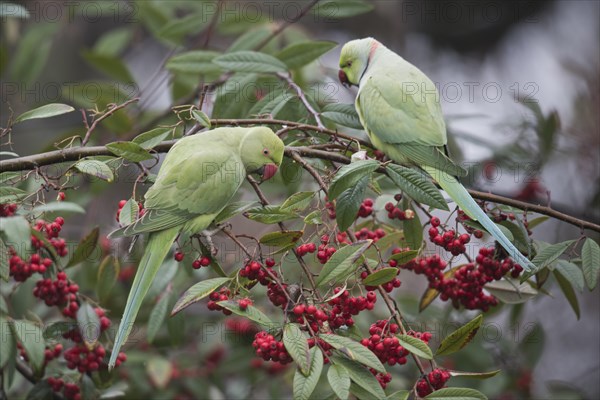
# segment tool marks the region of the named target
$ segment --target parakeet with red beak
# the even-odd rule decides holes
[[[396,162],[411,165],[421,169],[428,173],[469,217],[479,222],[502,246],[515,261],[529,272],[536,267],[516,248],[498,227],[477,204],[457,178],[466,175],[466,171],[451,160],[446,154],[447,134],[437,90],[434,84],[424,73],[373,38],[366,38],[348,42],[342,47],[339,63],[339,79],[345,86],[358,86],[358,93],[355,101],[355,105],[360,121],[374,146]]]
[[[258,173],[263,181],[273,177],[281,164],[285,145],[268,127],[255,127],[251,128],[231,127],[217,129],[180,139],[168,152],[153,185],[145,194],[144,215],[132,224],[112,232],[108,237],[113,238],[148,233],[148,238],[144,253],[138,267],[117,334],[109,363],[110,367],[114,366],[120,349],[128,337],[142,302],[152,281],[178,235],[182,232],[190,234],[198,233],[209,227],[215,218],[229,203],[249,173]]]

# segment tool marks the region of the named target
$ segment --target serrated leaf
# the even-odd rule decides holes
[[[118,259],[108,254],[102,261],[98,270],[96,282],[96,292],[99,299],[102,303],[108,300],[111,291],[117,281],[120,271],[120,264]]]
[[[310,203],[315,195],[315,192],[298,192],[293,194],[284,201],[280,207],[281,211],[287,211],[298,212],[304,210]]]
[[[165,389],[169,383],[173,374],[173,367],[172,363],[168,360],[164,358],[160,357],[152,357],[148,362],[146,366],[146,370],[151,382],[159,389]]]
[[[28,220],[22,216],[13,216],[7,217],[0,218],[0,232],[4,240],[5,245],[13,247],[13,248],[22,259],[27,259],[31,248],[31,229]]]
[[[146,150],[150,150],[151,149],[166,139],[172,133],[172,128],[156,128],[140,134],[133,139],[132,138],[132,142],[137,144],[141,147]]]
[[[423,294],[420,301],[419,306],[419,312],[422,312],[424,310],[439,296],[440,292],[437,290],[432,288],[428,288]],[[450,279],[454,274],[462,265],[454,267],[444,273],[444,279]]]
[[[433,354],[429,346],[424,342],[422,340],[412,336],[406,335],[396,335],[400,343],[406,350],[415,355],[421,358],[429,360],[433,359]]]
[[[89,234],[82,238],[74,252],[66,267],[67,268],[72,267],[88,259],[92,255],[98,244],[99,232],[99,228],[95,227]]]
[[[306,377],[300,370],[296,370],[293,381],[293,392],[294,400],[308,400],[315,388],[319,380],[323,366],[323,355],[320,349],[316,346],[311,349],[310,354],[311,362],[309,371]]]
[[[77,204],[72,202],[56,201],[34,207],[30,212],[30,214],[38,215],[45,212],[65,212],[84,213],[86,212],[84,208]]]
[[[600,246],[592,238],[587,238],[583,245],[581,253],[583,274],[588,288],[591,292],[597,285],[600,272]]]
[[[371,286],[378,286],[386,283],[392,280],[397,276],[398,270],[397,268],[393,268],[389,267],[390,268],[383,268],[367,276],[362,282],[364,285]]]
[[[357,184],[363,178],[371,175],[379,166],[379,162],[375,160],[365,160],[352,163],[344,166],[338,170],[331,183],[328,194],[329,201],[335,200],[341,193]]]
[[[557,272],[559,271],[554,270],[553,273],[562,291],[574,312],[575,312],[578,321],[580,318],[580,309],[578,299],[573,287],[569,281],[561,274]]]
[[[221,277],[219,278],[214,278],[202,281],[189,288],[177,301],[171,313],[171,317],[190,305],[202,299],[230,280],[231,278]]]
[[[8,172],[4,172],[0,173],[0,184],[7,183],[5,182],[13,183],[9,181],[12,181],[17,179],[21,180],[22,179],[24,174],[21,172],[16,172],[6,171]]]
[[[80,333],[84,342],[88,348],[93,348],[98,340],[101,333],[100,326],[100,320],[93,307],[87,302],[81,302],[80,306],[76,314],[76,318]]]
[[[373,394],[362,387],[358,385],[354,382],[351,382],[350,389],[350,393],[354,395],[357,399],[362,400],[380,400],[383,398],[379,398],[374,395]]]
[[[572,263],[565,260],[558,260],[555,265],[554,271],[559,273],[573,285],[579,292],[583,292],[584,286],[584,277],[582,272],[580,268],[576,265]]]
[[[154,158],[151,154],[137,143],[131,142],[119,141],[121,142],[114,142],[110,143],[105,146],[109,151],[117,156],[121,157],[132,162],[139,162]]]
[[[480,314],[472,320],[465,324],[443,339],[436,352],[436,356],[441,355],[448,355],[457,352],[468,344],[474,337],[483,321],[483,316]]]
[[[416,201],[430,206],[436,208],[444,210],[449,210],[446,202],[438,189],[432,182],[430,178],[413,169],[394,164],[390,164],[385,167],[389,177],[402,191],[412,199]]]
[[[254,51],[239,51],[237,52],[224,54],[213,59],[213,62],[217,65],[227,70],[238,72],[273,73],[280,72],[284,72],[287,70],[287,66],[282,62],[276,58],[267,54]]]
[[[208,74],[221,70],[212,62],[215,57],[220,55],[221,53],[213,51],[197,50],[199,51],[192,51],[181,53],[170,58],[167,62],[165,66],[169,71],[193,74]]]
[[[532,262],[536,267],[536,272],[550,265],[562,255],[571,244],[575,242],[574,240],[569,240],[564,242],[553,244],[544,248],[537,253]]]
[[[487,379],[495,376],[503,370],[498,369],[498,370],[491,371],[485,372],[468,372],[462,371],[448,370],[451,376],[455,377],[459,377],[479,379]]]
[[[321,113],[321,116],[334,122],[339,125],[359,130],[364,129],[360,121],[354,105],[353,104],[331,103],[324,106]]]
[[[163,325],[168,312],[168,307],[170,299],[169,293],[166,293],[155,305],[152,310],[149,317],[147,328],[147,339],[149,343],[152,343],[158,332]]]
[[[300,42],[293,43],[277,53],[276,57],[286,65],[289,70],[300,68],[304,66],[319,58],[319,57],[338,45],[337,43],[328,41],[306,41]]]
[[[430,400],[487,400],[488,398],[482,393],[474,389],[466,388],[459,388],[452,387],[448,388],[443,388],[433,392],[425,397],[425,399]]]
[[[200,110],[193,110],[192,109],[191,114],[198,124],[203,127],[211,129],[211,123],[210,119],[205,113]]]
[[[25,112],[17,117],[14,121],[14,125],[15,124],[28,120],[34,119],[47,118],[64,114],[74,111],[75,109],[71,106],[65,104],[55,103],[51,103]]]
[[[135,222],[138,218],[139,214],[139,206],[138,202],[134,198],[130,198],[121,209],[119,215],[119,222],[121,226],[126,226],[130,225]]]
[[[23,347],[28,357],[29,363],[33,368],[37,376],[43,369],[45,358],[44,356],[45,344],[42,331],[38,325],[26,320],[13,320],[11,326],[13,335]]]
[[[369,349],[360,343],[349,338],[332,334],[321,334],[319,337],[336,349],[340,351],[349,358],[376,370],[381,372],[385,372],[385,368],[375,354]]]
[[[383,399],[386,397],[384,392],[374,375],[366,368],[357,362],[343,357],[335,355],[331,357],[334,360],[333,364],[341,364],[348,372],[352,381],[365,390],[373,395],[378,399]]]
[[[236,314],[247,318],[255,322],[264,327],[272,327],[273,323],[268,317],[257,308],[251,305],[244,310],[241,309],[237,301],[233,300],[228,300],[224,301],[221,301],[216,304],[231,311]]]
[[[217,216],[214,221],[215,224],[219,224],[231,218],[236,215],[252,208],[258,203],[255,201],[242,201],[240,202],[233,202],[228,204]]]
[[[82,159],[72,166],[74,168],[85,174],[93,176],[108,182],[112,182],[114,179],[114,175],[111,169],[103,162],[97,160],[87,159]]]
[[[361,241],[348,245],[337,250],[331,257],[323,267],[316,281],[317,286],[320,287],[332,281],[334,282],[343,279],[355,270],[354,264],[358,259],[371,244],[371,239],[366,241]]]
[[[287,323],[283,329],[283,342],[288,352],[292,358],[297,364],[303,374],[308,377],[309,375],[312,362],[310,355],[310,348],[309,350],[307,339],[297,324]]]
[[[346,400],[349,396],[349,392],[351,383],[350,376],[347,370],[342,365],[336,364],[332,364],[329,368],[327,375],[328,381],[335,394],[342,400]]]
[[[335,209],[336,213],[336,220],[339,231],[344,231],[349,228],[356,219],[362,203],[369,180],[369,177],[365,176],[354,185],[343,192],[337,197]]]
[[[298,241],[302,236],[304,232],[302,231],[277,231],[275,232],[271,232],[264,235],[259,239],[259,242],[267,246],[280,247],[288,247],[292,245]]]
[[[292,219],[297,218],[297,215],[293,212],[281,210],[280,206],[274,206],[271,205],[262,207],[264,206],[256,207],[248,210],[243,214],[249,219],[262,223],[268,224],[272,224]]]
[[[399,253],[393,254],[390,256],[389,260],[395,260],[398,264],[399,266],[405,264],[414,259],[418,256],[419,252],[418,250],[409,250],[407,251],[403,251]]]
[[[318,225],[323,223],[320,210],[315,210],[307,215],[304,219],[304,223],[311,225]]]
[[[313,7],[312,12],[318,20],[324,20],[324,21],[351,17],[369,12],[375,7],[368,2],[363,0],[322,0]]]
[[[520,283],[516,280],[506,278],[499,281],[494,281],[487,284],[484,287],[488,292],[501,301],[507,304],[515,304],[522,303],[534,297],[538,294],[538,291],[526,283]]]

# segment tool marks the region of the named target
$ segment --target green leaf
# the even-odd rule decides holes
[[[26,19],[30,17],[28,10],[20,4],[11,3],[7,2],[2,2],[0,5],[0,16],[2,20],[6,22],[6,18],[19,18]]]
[[[491,294],[506,304],[517,304],[522,303],[538,295],[538,291],[526,283],[520,283],[516,280],[506,278],[503,280],[497,281],[493,281],[485,285],[484,288]]]
[[[29,194],[22,190],[15,187],[8,186],[0,187],[0,204],[12,203],[17,201],[27,196]]]
[[[569,240],[564,242],[559,243],[548,246],[538,252],[532,262],[537,267],[536,272],[548,266],[558,259],[575,240]]]
[[[319,380],[323,366],[323,355],[320,349],[316,346],[311,349],[310,355],[311,361],[309,372],[306,376],[300,370],[296,370],[293,380],[293,396],[294,400],[308,400],[315,388]]]
[[[397,335],[400,343],[406,350],[415,355],[421,358],[429,360],[433,359],[433,354],[429,346],[424,342],[420,339],[407,335]]]
[[[135,82],[125,63],[117,56],[113,56],[95,53],[91,51],[84,50],[82,53],[83,58],[93,67],[99,71],[116,80],[121,82],[130,83]]]
[[[389,177],[403,192],[415,201],[443,210],[449,210],[446,202],[438,189],[432,182],[430,178],[413,169],[394,164],[390,164],[385,167]]]
[[[72,166],[74,168],[85,174],[93,176],[108,182],[112,182],[114,179],[114,175],[111,169],[103,162],[97,160],[89,159],[82,159]]]
[[[403,200],[404,210],[409,209],[413,211],[414,215],[413,219],[408,219],[403,221],[403,229],[405,237],[408,247],[414,250],[418,250],[421,248],[423,240],[423,225],[421,224],[419,216],[409,204],[408,200],[405,197]]]
[[[396,277],[398,272],[398,268],[393,268],[383,268],[367,276],[362,282],[364,285],[373,286],[378,286],[386,283],[390,281]]]
[[[319,337],[330,345],[344,354],[348,358],[381,372],[385,372],[385,368],[375,354],[369,349],[360,343],[349,338],[332,334],[321,334]]]
[[[302,236],[304,232],[302,231],[278,231],[272,232],[266,234],[259,239],[259,242],[267,246],[280,247],[286,247],[293,246]]]
[[[231,218],[236,215],[252,208],[256,206],[257,202],[255,201],[241,201],[239,202],[233,202],[228,204],[217,216],[214,221],[215,224],[219,224]]]
[[[425,399],[430,400],[487,400],[488,398],[482,393],[474,389],[466,388],[458,388],[453,387],[449,388],[443,388],[432,393],[426,396]]]
[[[42,331],[38,325],[26,320],[13,320],[11,326],[13,335],[23,347],[28,357],[29,363],[33,368],[37,376],[43,369],[45,358],[44,356],[45,344]]]
[[[530,249],[528,236],[523,224],[517,219],[518,224],[514,222],[506,221],[499,222],[497,225],[502,226],[509,230],[513,237],[512,241],[519,250],[524,253],[529,253]]]
[[[193,117],[200,125],[201,126],[209,129],[211,128],[211,124],[210,119],[205,113],[200,110],[192,110],[191,113]]]
[[[239,37],[231,44],[227,50],[227,54],[228,53],[236,52],[242,50],[250,50],[255,49],[258,45],[269,37],[273,33],[269,27],[262,26],[255,29],[249,30]]]
[[[457,352],[468,344],[474,337],[483,321],[483,316],[480,314],[472,320],[465,324],[449,335],[441,342],[436,352],[436,356],[441,355],[448,355]]]
[[[132,142],[137,144],[145,150],[149,150],[156,146],[164,140],[170,135],[173,130],[172,128],[156,128],[149,131],[142,133],[134,138]]]
[[[355,129],[362,130],[363,128],[355,108],[354,104],[330,103],[323,107],[321,114],[321,116],[334,122],[339,125]]]
[[[114,154],[120,157],[122,157],[132,162],[140,162],[146,160],[154,158],[150,153],[138,144],[133,142],[126,142],[122,141],[120,142],[113,142],[106,145],[106,148]]]
[[[212,62],[214,58],[220,55],[220,52],[212,51],[199,50],[197,51],[192,51],[181,53],[170,58],[167,62],[165,68],[173,72],[196,74],[208,74],[217,72],[221,69]]]
[[[119,28],[107,32],[98,39],[94,45],[93,52],[96,54],[115,57],[119,56],[127,46],[133,37],[133,30],[128,28]]]
[[[331,357],[333,360],[333,364],[338,364],[344,367],[348,372],[352,381],[365,390],[370,393],[378,399],[384,399],[386,396],[375,376],[366,368],[357,362],[346,358],[335,355]]]
[[[287,71],[287,66],[282,62],[276,58],[267,54],[254,51],[239,51],[237,52],[224,54],[213,59],[214,63],[227,70],[238,72],[273,73]]]
[[[297,218],[296,214],[289,211],[281,210],[280,206],[274,206],[271,205],[267,206],[263,206],[257,207],[247,210],[244,214],[247,218],[258,222],[268,224],[272,224],[292,219]]]
[[[211,20],[209,19],[205,13],[193,13],[182,18],[174,19],[168,22],[157,32],[157,36],[168,40],[177,44],[180,44],[185,36],[197,34],[204,30]]]
[[[189,288],[179,299],[171,312],[171,316],[172,316],[194,303],[202,299],[230,280],[230,278],[221,277],[219,278],[214,278],[202,281]]]
[[[390,400],[408,400],[411,392],[407,390],[400,390],[398,391],[393,393],[386,397],[388,398],[385,399]]]
[[[539,225],[544,222],[548,220],[550,218],[547,216],[541,216],[539,217],[534,219],[530,221],[528,221],[528,227],[531,231],[532,230]]]
[[[119,215],[119,221],[120,225],[125,226],[130,225],[138,219],[139,213],[139,206],[138,202],[134,198],[130,198],[121,209]]]
[[[597,285],[600,272],[600,245],[590,238],[587,238],[583,245],[581,255],[583,272],[587,286],[590,291],[594,289]]]
[[[90,348],[93,348],[98,340],[101,333],[100,326],[100,320],[93,307],[87,302],[81,302],[80,306],[77,312],[76,317],[78,327],[85,344]]]
[[[281,211],[287,211],[296,212],[303,211],[310,204],[312,200],[315,195],[315,192],[298,192],[293,194],[284,201],[280,207]]]
[[[172,363],[168,360],[164,358],[160,357],[152,357],[148,362],[146,368],[150,380],[157,389],[164,390],[170,382],[173,372],[173,367]]]
[[[379,162],[375,160],[363,160],[346,165],[339,169],[332,181],[329,189],[328,196],[329,200],[332,201],[336,199],[341,193],[357,184],[363,178],[371,175],[379,166]]]
[[[575,292],[571,284],[568,279],[567,279],[561,274],[556,270],[552,271],[562,291],[574,312],[575,312],[578,321],[580,318],[580,309],[578,300]]]
[[[13,182],[9,182],[17,179],[21,180],[24,176],[23,172],[13,172],[7,171],[9,172],[4,172],[0,173],[0,184],[7,183],[8,181],[10,185]]]
[[[257,308],[251,305],[244,310],[241,309],[237,301],[233,300],[228,300],[224,301],[221,301],[216,304],[231,311],[235,314],[245,317],[255,322],[264,327],[269,328],[273,326],[273,322],[263,313]]]
[[[364,400],[380,400],[383,398],[379,398],[373,395],[373,394],[362,387],[353,382],[351,382],[350,389],[350,393],[354,395],[357,399]]]
[[[72,202],[60,201],[56,201],[34,207],[30,212],[30,214],[38,215],[45,212],[60,212],[62,213],[67,212],[82,213],[82,214],[86,212],[84,208],[77,204]]]
[[[316,4],[312,10],[313,13],[318,20],[324,20],[324,21],[351,17],[369,12],[373,10],[373,5],[363,0],[323,0]]]
[[[0,235],[0,279],[4,280],[4,281],[8,282],[10,274],[9,263],[9,249]],[[0,295],[0,301],[4,301]]]
[[[579,292],[583,292],[584,286],[584,277],[582,272],[580,268],[576,265],[572,263],[565,260],[558,260],[555,265],[554,271],[561,274],[564,278],[568,280]]]
[[[55,34],[60,26],[60,24],[54,23],[41,23],[31,24],[20,39],[14,50],[14,55],[11,53],[10,78],[12,82],[22,82],[30,87],[33,87],[47,63],[54,40]]]
[[[52,341],[58,341],[63,338],[63,334],[71,330],[78,328],[77,322],[71,320],[69,321],[59,321],[52,323],[43,330],[43,336],[45,340]]]
[[[17,117],[14,121],[15,124],[28,120],[34,119],[47,118],[64,114],[74,111],[75,109],[69,105],[57,103],[51,103],[25,112]]]
[[[498,369],[498,370],[491,371],[487,372],[468,372],[462,371],[448,370],[451,376],[455,377],[459,377],[479,379],[487,379],[495,376],[503,370]]]
[[[96,292],[101,303],[103,303],[109,299],[110,292],[116,283],[120,272],[120,264],[118,258],[108,255],[101,262],[98,270],[96,282]]]
[[[17,345],[14,337],[13,332],[10,326],[11,322],[6,318],[0,315],[0,369],[4,368],[8,362],[16,356]]]
[[[321,211],[319,210],[315,210],[307,215],[304,219],[304,223],[311,225],[318,225],[323,223],[321,216]]]
[[[27,394],[26,400],[46,400],[55,398],[55,394],[52,388],[49,384],[47,380],[40,380],[35,384]]]
[[[347,370],[342,365],[336,364],[332,364],[329,368],[327,375],[328,381],[335,394],[342,400],[346,400],[349,396],[349,391],[351,383],[350,376]]]
[[[337,46],[337,43],[328,41],[304,41],[294,43],[281,50],[276,56],[279,60],[286,64],[288,69],[293,70],[304,66],[315,60],[333,48]]]
[[[418,256],[419,252],[418,250],[409,250],[407,251],[403,251],[399,253],[393,254],[391,255],[389,259],[397,261],[398,265],[403,265],[414,259]]]
[[[31,237],[30,231],[31,231],[29,223],[23,216],[14,216],[10,217],[6,217],[0,218],[0,232],[4,238],[4,241],[7,246],[11,246],[22,259],[27,259],[31,248]]]
[[[389,249],[393,246],[394,247],[401,246],[404,241],[404,232],[395,230],[387,234],[383,237],[379,239],[376,243],[365,252],[365,257],[373,259],[378,259],[380,253],[383,254]]]
[[[298,365],[302,374],[308,377],[310,372],[310,368],[312,364],[307,339],[304,334],[300,329],[298,324],[289,323],[284,326],[283,333],[283,342],[288,352],[292,358]]]
[[[371,244],[371,240],[357,242],[338,249],[327,262],[324,266],[316,281],[317,286],[321,287],[332,281],[334,282],[343,279],[355,270],[354,264]]]
[[[89,234],[82,238],[74,252],[66,267],[69,268],[89,259],[90,256],[92,255],[98,244],[99,232],[99,228],[95,227]]]
[[[336,223],[337,221],[339,231],[344,231],[349,228],[356,219],[369,182],[369,178],[365,176],[354,185],[343,192],[339,195],[336,201],[335,212],[336,210]]]
[[[205,255],[209,256],[210,263],[209,265],[213,271],[217,273],[219,276],[224,277],[228,277],[227,273],[223,270],[221,266],[216,259],[216,258],[211,256],[210,253],[210,249],[206,248],[208,247],[203,244],[204,243],[198,242],[199,246],[201,249],[203,255]]]
[[[167,291],[156,304],[153,308],[150,314],[147,327],[147,339],[149,343],[153,342],[158,332],[163,325],[164,322],[167,315],[170,296]]]

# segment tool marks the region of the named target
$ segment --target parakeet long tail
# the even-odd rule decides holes
[[[471,218],[479,222],[502,246],[507,251],[514,261],[523,267],[526,271],[530,271],[535,268],[534,264],[521,253],[509,240],[491,219],[484,212],[470,195],[462,184],[456,180],[456,178],[446,173],[434,168],[426,166],[421,166],[428,174],[432,176],[461,209]]]
[[[179,232],[179,227],[172,228],[150,234],[144,254],[139,264],[127,301],[123,316],[119,326],[109,363],[109,368],[114,367],[120,349],[127,339],[143,300],[157,272]]]

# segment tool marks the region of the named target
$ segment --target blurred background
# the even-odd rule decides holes
[[[270,45],[274,49],[298,39],[331,40],[341,44],[351,39],[372,36],[417,66],[437,84],[451,139],[452,156],[473,163],[472,187],[552,207],[598,224],[600,211],[600,2],[593,0],[539,1],[497,0],[376,0],[367,2],[349,1],[362,13],[338,20],[335,7],[325,5],[320,15],[308,14]],[[218,3],[203,1],[103,1],[17,1],[29,14],[29,18],[3,18],[0,46],[1,106],[0,126],[5,127],[10,117],[46,103],[60,102],[87,109],[139,96],[140,100],[133,108],[104,123],[94,141],[98,145],[126,137],[192,93],[199,80],[173,76],[164,62],[184,49],[226,50],[242,35],[260,37],[294,18],[309,1],[221,1],[217,26],[206,35]],[[466,355],[465,365],[503,364],[509,373],[481,384],[482,389],[496,398],[600,398],[600,296],[586,291],[578,294],[582,317],[579,321],[563,296],[540,296],[519,309],[519,320],[514,310],[501,310],[492,318],[503,338],[495,340],[493,331]],[[48,120],[32,121],[14,127],[11,138],[3,137],[1,150],[26,155],[52,149],[60,140],[85,132],[80,112]],[[99,222],[104,233],[113,228],[117,200],[129,197],[132,181],[108,187],[95,181],[73,196],[90,212],[68,226],[74,238]],[[304,89],[321,102],[351,103],[356,93],[337,84],[339,46],[302,71]],[[549,220],[534,237],[553,243],[580,235],[578,228]],[[418,316],[408,289],[402,294],[413,307],[416,321],[443,315],[452,320],[442,307]],[[163,28],[172,20],[193,28],[185,35],[172,28],[167,34]],[[543,328],[530,336],[529,351],[521,343],[536,325]],[[205,111],[211,116],[215,99],[208,96]],[[529,392],[508,390],[511,385],[526,385]],[[271,188],[272,197],[287,195]],[[417,281],[415,293],[422,291],[423,282]]]

